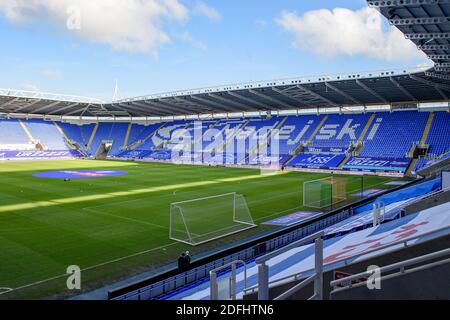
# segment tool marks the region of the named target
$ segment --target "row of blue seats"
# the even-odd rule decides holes
[[[318,129],[311,141],[310,147],[327,149],[324,153],[330,152],[330,148],[339,147],[346,151],[350,144],[360,139],[362,132],[372,114],[355,114],[337,115],[330,115],[320,128],[316,128],[323,119],[324,115],[276,116],[268,118],[207,120],[202,122],[182,120],[148,125],[132,124],[127,142],[128,123],[100,123],[88,149],[88,145],[96,124],[81,125],[65,123],[58,124],[69,139],[77,143],[84,152],[91,155],[95,154],[102,141],[113,141],[113,146],[110,155],[115,156],[133,149],[147,151],[162,149],[170,149],[182,142],[184,138],[181,134],[188,133],[192,138],[192,147],[196,152],[209,151],[220,148],[229,137],[229,133],[236,129],[244,129],[237,137],[248,139],[248,132],[266,132],[278,128],[277,135],[271,135],[279,145],[279,156],[290,156],[296,148],[310,139],[314,130]],[[411,148],[413,144],[421,139],[429,114],[410,111],[377,113],[363,140],[364,145],[360,157],[403,158]],[[49,150],[67,150],[67,145],[54,123],[41,120],[23,120],[33,137]],[[430,146],[429,153],[434,156],[449,150],[450,117],[448,112],[436,112],[427,142]],[[29,138],[17,120],[0,120],[0,144],[30,144]],[[245,142],[245,150],[235,149],[235,153],[247,154],[251,158],[257,155],[249,154],[256,149],[249,142]],[[272,147],[274,139],[267,143],[267,147]]]

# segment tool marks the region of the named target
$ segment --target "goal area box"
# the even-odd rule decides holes
[[[336,177],[328,177],[326,178],[304,182],[303,187],[303,206],[313,208],[319,208],[318,209],[330,207],[339,203],[347,200],[347,184],[348,182],[346,178]]]
[[[257,226],[254,222],[244,196],[234,193],[213,196],[174,203],[170,204],[170,239],[176,241],[195,246],[241,232]]]

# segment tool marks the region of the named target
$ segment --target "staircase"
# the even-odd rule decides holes
[[[87,145],[86,148],[88,150],[90,150],[90,148],[93,142],[95,136],[100,124],[98,123],[97,122],[93,130]]]
[[[166,125],[165,121],[164,123],[154,131],[150,133],[147,137],[140,141],[136,141],[133,145],[127,147],[126,149],[129,150],[133,150],[137,149],[137,148],[145,143],[150,139],[161,129]]]
[[[260,153],[262,148],[267,147],[267,144],[269,140],[273,135],[273,134],[272,130],[276,130],[281,128],[284,124],[287,121],[288,117],[285,117],[279,124],[268,133],[265,140],[261,141],[261,144],[258,145],[253,148],[248,152],[249,156],[246,157],[245,160],[249,160],[250,156],[254,154],[255,150],[259,153]]]
[[[325,116],[314,131],[308,139],[305,144],[306,146],[310,145],[314,138],[323,126],[328,119],[329,115],[325,115]]]
[[[361,153],[363,146],[364,140],[372,124],[376,117],[375,113],[370,116],[370,117],[366,124],[357,141],[357,146],[355,150],[354,149],[353,154],[359,155]],[[353,156],[349,153],[337,168],[342,169],[350,159]]]
[[[25,124],[22,120],[18,119],[18,121],[20,125],[24,131],[28,138],[31,143],[36,144],[38,143],[36,139],[33,137],[31,133],[28,129]]]
[[[125,149],[128,145],[129,139],[131,132],[133,124],[131,122],[128,126],[128,127],[124,141],[122,147],[122,149]]]
[[[410,158],[414,158],[414,156],[415,152],[418,147],[426,147],[426,143],[432,126],[435,115],[433,112],[430,112],[425,128],[420,141],[418,145],[414,144],[408,153],[408,157]],[[411,163],[406,172],[406,175],[411,175],[416,166],[418,159],[412,159]]]
[[[355,151],[355,154],[358,155],[360,154],[364,145],[364,141],[368,132],[372,125],[376,117],[376,113],[372,114],[362,132],[358,140],[358,145],[359,145]]]
[[[247,120],[238,128],[234,129],[234,131],[233,135],[228,138],[221,146],[216,149],[216,152],[223,152],[229,144],[235,137],[237,133],[238,133],[246,127],[250,121],[251,120]]]
[[[66,143],[71,149],[76,150],[82,153],[83,154],[85,154],[83,147],[84,146],[81,146],[76,142],[70,139],[65,133],[63,129],[59,126],[57,122],[51,121],[63,137]]]
[[[421,139],[420,141],[420,145],[425,145],[428,139],[429,134],[432,126],[435,115],[433,112],[430,112],[425,128]]]
[[[287,162],[286,160],[285,166],[288,166],[291,161],[297,157],[302,151],[304,146],[306,146],[310,145],[314,138],[323,126],[324,124],[327,120],[329,116],[330,115],[325,115],[325,116],[321,121],[307,140],[303,145],[299,145],[294,151],[292,156]]]

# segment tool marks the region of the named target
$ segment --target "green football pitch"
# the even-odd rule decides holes
[[[261,175],[259,170],[188,166],[178,166],[166,164],[81,160],[68,161],[0,162],[0,289],[0,293],[14,289],[0,298],[21,298],[62,297],[79,293],[66,291],[67,267],[75,264],[82,269],[82,288],[85,292],[174,262],[181,251],[189,250],[198,256],[234,241],[265,232],[271,231],[274,227],[264,226],[263,222],[301,210],[312,211],[302,207],[302,190],[303,182],[330,176],[326,174],[318,174],[286,172],[272,175]],[[169,208],[171,203],[222,194],[235,192],[244,196],[257,228],[196,247],[169,240]],[[129,172],[126,176],[71,180],[35,178],[31,175],[38,172],[58,170],[117,170]],[[393,178],[364,177],[364,188],[388,189],[385,183]],[[349,193],[360,190],[360,183],[349,183],[346,189]],[[211,223],[208,218],[204,220],[205,227]]]

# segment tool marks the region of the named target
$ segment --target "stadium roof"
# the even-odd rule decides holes
[[[444,101],[450,101],[450,80],[442,79],[431,76],[429,70],[405,70],[383,71],[345,75],[325,76],[309,78],[300,78],[233,85],[167,93],[129,99],[108,103],[82,98],[25,92],[0,90],[0,112],[8,114],[32,114],[52,116],[117,117],[164,117],[201,114],[291,110],[354,106],[382,105]]]
[[[450,101],[450,0],[367,0],[369,6],[376,8],[388,19],[391,24],[397,27],[427,55],[435,63],[434,67],[411,70],[390,70],[339,75],[330,75],[314,77],[276,80],[164,93],[121,100],[107,103],[93,99],[22,91],[0,90],[0,113],[11,114],[33,114],[49,116],[102,117],[166,117],[188,115],[268,111],[295,110],[338,107],[403,104]]]
[[[435,64],[435,69],[430,73],[437,76],[442,75],[446,76],[450,71],[450,0],[390,0],[386,1],[374,0],[368,0],[369,7],[378,9],[388,20],[391,25],[395,26],[404,33],[406,38],[414,42],[420,50],[424,51],[427,55]]]

